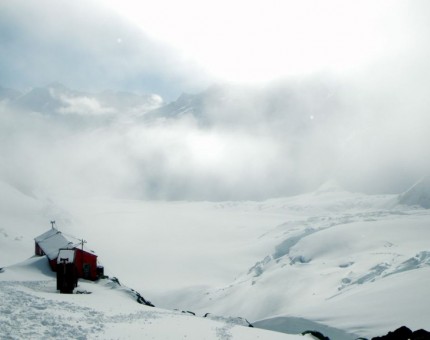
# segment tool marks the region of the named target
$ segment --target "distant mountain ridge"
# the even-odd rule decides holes
[[[0,101],[5,100],[12,100],[20,96],[22,93],[16,90],[8,88],[2,87],[0,85]]]
[[[128,113],[143,114],[149,111],[157,108],[163,104],[163,100],[159,95],[153,94],[144,94],[140,95],[130,92],[109,90],[98,93],[89,93],[70,89],[59,82],[54,82],[45,86],[32,88],[28,91],[22,93],[16,90],[0,87],[0,100],[4,100],[9,106],[15,109],[53,115],[62,114],[93,115],[99,115],[119,113]]]
[[[215,84],[198,93],[183,93],[178,99],[145,114],[142,119],[146,120],[163,119],[170,120],[190,118],[200,127],[207,128],[225,129],[229,131],[245,131],[255,136],[264,135],[268,133],[279,141],[293,141],[292,148],[302,148],[316,132],[317,126],[319,130],[329,128],[334,120],[342,123],[342,119],[336,119],[341,113],[339,94],[334,89],[343,85],[333,82],[321,82],[316,79],[311,78],[298,83],[290,80],[263,87],[232,84]]]
[[[332,93],[333,84],[320,84],[312,78],[298,85],[290,82],[280,83],[267,88],[226,84],[215,84],[200,92],[194,93],[183,93],[175,100],[166,104],[158,94],[137,94],[132,92],[108,90],[97,93],[92,93],[71,89],[60,83],[56,82],[44,86],[36,87],[22,93],[14,90],[0,87],[0,100],[13,109],[55,116],[109,116],[126,114],[138,118],[137,123],[161,119],[174,120],[190,117],[194,119],[200,127],[218,127],[245,130],[253,133],[270,130],[280,138],[293,137],[297,142],[304,133],[312,132],[315,125],[327,124],[331,116],[335,116],[339,110],[337,99]]]
[[[69,155],[75,155],[80,162],[70,161],[72,167],[94,169],[101,165],[90,164],[93,157],[83,157],[90,146],[109,163],[102,169],[117,169],[127,181],[127,190],[154,197],[184,198],[220,200],[241,199],[262,199],[299,194],[312,191],[331,178],[340,183],[345,190],[372,193],[400,193],[404,188],[403,184],[416,180],[416,169],[408,170],[402,176],[395,172],[390,176],[384,176],[400,160],[386,161],[382,158],[383,166],[367,168],[366,162],[359,162],[357,151],[364,147],[367,133],[354,113],[349,111],[342,93],[354,90],[346,84],[325,79],[310,78],[299,81],[291,80],[265,86],[249,86],[234,84],[218,84],[196,93],[184,93],[172,102],[164,103],[160,96],[111,90],[95,93],[74,90],[60,83],[53,83],[23,92],[0,88],[0,97],[4,135],[11,135],[9,146],[18,145],[13,138],[22,138],[22,149],[31,148],[47,138],[54,140],[59,134],[70,149]],[[342,190],[334,183],[326,183],[319,191]],[[371,159],[377,155],[373,151],[362,157]],[[18,124],[29,131],[14,130]],[[4,152],[18,158],[21,153]],[[18,169],[21,161],[9,167]],[[36,143],[27,143],[30,135]],[[17,171],[9,170],[13,178]],[[31,171],[27,178],[38,172]],[[46,147],[40,156],[47,154]],[[47,131],[52,131],[52,136],[48,137]],[[405,194],[402,203],[410,195]],[[428,200],[422,204],[429,206]]]
[[[429,210],[430,206],[430,176],[425,176],[416,183],[406,191],[399,196],[399,203],[407,205],[413,205],[420,206]]]

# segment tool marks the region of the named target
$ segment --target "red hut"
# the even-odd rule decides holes
[[[97,255],[91,250],[87,249],[84,245],[84,241],[79,240],[69,236],[65,236],[53,226],[50,230],[35,238],[35,255],[41,256],[46,255],[53,271],[56,271],[57,264],[57,260],[60,249],[65,249],[74,250],[74,264],[76,268],[77,276],[80,278],[95,280],[98,278],[97,263]]]

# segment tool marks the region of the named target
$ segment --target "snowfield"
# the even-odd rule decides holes
[[[28,338],[83,338],[226,339],[303,339],[300,333],[306,330],[318,330],[333,339],[352,339],[382,335],[403,325],[413,329],[430,329],[428,288],[430,284],[430,211],[414,202],[426,202],[427,191],[416,186],[408,194],[408,201],[416,205],[399,204],[399,195],[370,196],[363,194],[346,192],[331,182],[313,193],[258,202],[152,202],[91,198],[77,200],[57,198],[49,200],[32,197],[3,182],[1,186],[0,243],[1,250],[0,267],[0,337],[13,339]],[[90,248],[95,250],[110,277],[118,277],[123,286],[105,278],[96,283],[80,280],[77,290],[88,294],[62,295],[55,290],[55,275],[50,272],[45,258],[32,257],[34,249],[33,238],[48,229],[53,218],[62,232],[85,238]],[[133,288],[158,307],[154,308],[139,304],[127,286]],[[280,333],[237,325],[237,317],[245,318],[257,327],[284,332]],[[413,192],[419,192],[420,199],[411,198]],[[196,316],[181,311],[193,311]]]
[[[70,295],[56,293],[56,278],[50,271],[45,258],[32,258],[24,262],[7,268],[2,274],[0,296],[1,300],[0,313],[0,338],[5,339],[36,339],[49,338],[62,339],[66,338],[75,339],[182,339],[247,339],[251,338],[270,339],[295,339],[304,337],[293,336],[285,337],[282,333],[269,332],[258,329],[243,327],[230,322],[217,321],[188,315],[182,313],[144,306],[131,299],[127,289],[109,280],[103,279],[96,283],[81,280],[77,292],[83,293]]]
[[[206,4],[202,1],[54,0],[0,0],[0,340],[43,339],[278,340],[369,340],[399,329],[410,339],[418,335],[430,340],[430,47],[430,1],[218,1]],[[57,274],[51,271],[50,263],[63,269]],[[75,277],[80,276],[99,280],[89,281]]]

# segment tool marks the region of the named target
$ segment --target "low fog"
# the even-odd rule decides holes
[[[45,12],[39,9],[53,26],[45,26],[43,17],[35,15],[42,28],[33,31],[30,22],[24,22],[25,2],[20,1],[17,6],[5,1],[0,22],[2,27],[0,97],[0,180],[30,195],[47,198],[60,197],[107,196],[138,199],[195,200],[258,200],[313,191],[325,182],[334,180],[347,190],[371,193],[401,193],[429,171],[430,125],[428,90],[430,82],[427,16],[429,5],[419,2],[409,6],[401,39],[410,43],[404,48],[365,65],[357,65],[355,72],[341,73],[323,71],[309,75],[282,77],[275,81],[248,85],[217,82],[210,86],[207,78],[184,60],[147,38],[137,39],[138,33],[122,27],[120,31],[110,28],[107,35],[88,17],[82,25],[91,33],[71,29],[74,25],[61,25],[60,7],[54,7]],[[96,18],[106,20],[111,16],[101,13]],[[180,90],[186,93],[178,97]]]
[[[22,95],[16,99],[3,99],[0,112],[1,158],[1,179],[29,194],[45,197],[58,195],[73,196],[109,196],[142,199],[215,200],[261,199],[297,194],[314,190],[326,181],[334,180],[347,190],[375,193],[400,193],[429,171],[430,125],[424,90],[412,91],[406,77],[397,82],[378,87],[376,83],[320,76],[291,80],[262,87],[223,85],[213,86],[200,93],[183,95],[176,101],[166,104],[153,97],[129,96],[135,100],[132,104],[114,100],[120,93],[110,92],[111,105],[101,99],[107,95],[74,92],[55,84],[44,88],[52,96],[50,102],[44,102],[41,109],[34,103],[22,100],[32,94]],[[149,105],[136,105],[138,97]],[[59,88],[70,96],[58,95]]]

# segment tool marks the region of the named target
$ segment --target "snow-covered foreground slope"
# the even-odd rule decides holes
[[[55,219],[61,231],[87,239],[89,247],[96,251],[110,276],[117,276],[121,281],[140,292],[158,307],[193,311],[200,315],[210,311],[216,315],[245,317],[259,327],[296,334],[307,329],[317,329],[334,339],[353,339],[359,336],[377,336],[404,325],[413,329],[430,328],[428,287],[430,283],[430,212],[418,206],[399,205],[397,195],[370,196],[343,191],[334,185],[327,185],[310,194],[261,202],[145,202],[96,198],[75,200],[58,199],[47,201],[32,198],[3,184],[3,209],[0,221],[1,266],[11,265],[31,255],[33,250],[32,238],[49,228],[49,220]],[[141,325],[138,317],[133,317],[136,308],[149,317],[151,313],[164,316],[144,323],[162,338],[168,336],[157,332],[157,327],[179,329],[190,320],[190,327],[202,321],[176,313],[141,306],[130,299],[133,307],[125,312],[130,322],[119,322],[118,314],[111,318],[104,302],[115,297],[97,300],[94,293],[81,298],[84,302],[72,302],[101,313],[102,334],[120,334],[116,337],[134,336]],[[63,301],[70,298],[33,289],[20,279],[13,285],[3,280],[10,267],[0,277],[9,294],[1,296],[11,301],[14,289],[20,297],[22,292],[52,301]],[[109,289],[101,284],[82,283],[84,290],[100,291],[100,297]],[[240,337],[235,327],[226,334],[214,331],[209,337]],[[14,249],[13,256],[4,254],[3,249]],[[75,317],[86,326],[76,307]],[[258,338],[255,332],[247,338]]]
[[[81,280],[77,289],[82,294],[59,294],[56,289],[56,280],[44,257],[36,257],[5,269],[0,273],[0,338],[5,339],[113,339],[240,339],[256,339],[285,340],[304,339],[304,337],[284,334],[246,327],[221,319],[215,320],[193,316],[177,311],[172,311],[140,305],[130,297],[129,290],[107,279],[102,279],[97,283]]]

